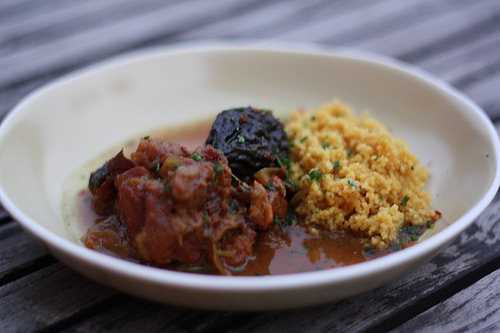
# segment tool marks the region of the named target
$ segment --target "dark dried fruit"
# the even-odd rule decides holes
[[[287,136],[280,121],[274,117],[270,111],[260,110],[250,107],[245,107],[226,110],[219,113],[213,124],[209,135],[206,142],[224,153],[234,174],[246,182],[251,179],[255,172],[263,168],[275,166],[279,156],[287,156],[289,149]]]
[[[114,184],[115,177],[119,174],[122,173],[135,166],[135,164],[123,155],[123,151],[120,151],[119,153],[91,174],[90,177],[88,187],[93,196],[93,202],[94,208],[98,214],[102,214],[102,215],[110,213],[116,194],[116,190]]]

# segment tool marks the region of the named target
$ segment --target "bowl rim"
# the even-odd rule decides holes
[[[471,224],[493,199],[500,184],[500,142],[494,126],[483,110],[467,97],[448,84],[420,69],[392,58],[363,51],[346,48],[331,48],[312,44],[269,41],[246,41],[229,42],[219,41],[189,42],[180,43],[169,46],[156,46],[122,54],[69,73],[39,88],[25,96],[7,115],[0,125],[0,141],[6,135],[14,123],[15,119],[26,112],[27,106],[36,101],[37,97],[86,75],[139,61],[172,55],[214,52],[258,52],[289,55],[317,56],[331,58],[348,59],[377,66],[412,78],[441,93],[445,98],[452,99],[464,107],[484,129],[494,149],[493,156],[495,163],[495,176],[488,189],[479,201],[469,210],[445,228],[429,238],[409,248],[376,259],[353,265],[324,270],[271,276],[216,276],[177,272],[143,265],[127,261],[93,251],[60,236],[39,224],[17,207],[14,201],[10,199],[0,183],[0,201],[13,218],[27,231],[56,251],[77,259],[105,271],[132,279],[178,288],[202,291],[247,293],[257,291],[277,291],[298,288],[309,288],[340,283],[395,269],[399,266],[431,254],[456,237]]]

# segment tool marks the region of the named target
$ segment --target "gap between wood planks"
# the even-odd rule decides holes
[[[369,328],[369,331],[378,332],[385,332],[394,329],[420,314],[426,311],[436,305],[451,297],[462,290],[467,288],[488,275],[496,271],[500,270],[500,256],[487,262],[475,270],[468,272],[463,276],[454,282],[449,284],[443,288],[439,289],[434,293],[426,296],[403,310],[398,312],[381,322],[381,323]]]
[[[397,327],[392,333],[401,332],[492,332],[499,332],[500,330],[500,292],[500,269],[477,281],[474,285],[459,292],[448,299],[411,319],[401,326]]]

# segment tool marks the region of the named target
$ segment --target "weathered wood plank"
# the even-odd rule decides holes
[[[203,29],[191,31],[180,35],[179,38],[184,39],[219,38],[227,37],[246,38],[250,38],[254,39],[260,37],[268,38],[278,35],[280,31],[287,31],[298,26],[309,25],[319,17],[328,14],[333,16],[337,16],[345,12],[356,11],[365,4],[360,0],[355,0],[347,2],[343,1],[330,1],[318,0],[303,2],[305,1],[291,1],[276,3],[268,7],[254,9],[248,11],[241,16],[228,18],[208,25]]]
[[[307,25],[299,25],[280,35],[280,39],[295,41],[320,42],[327,42],[332,45],[348,44],[352,45],[354,41],[366,39],[370,37],[386,33],[390,31],[397,30],[401,25],[405,26],[409,25],[430,15],[434,15],[438,16],[442,13],[453,8],[456,10],[462,10],[469,3],[462,2],[457,5],[457,2],[447,1],[416,1],[412,0],[403,2],[395,0],[388,0],[386,1],[374,1],[366,3],[357,10],[336,14],[338,13],[325,11],[323,15],[317,17],[314,21]]]
[[[496,259],[500,256],[500,217],[498,213],[500,206],[500,194],[495,200],[469,229],[456,241],[430,262],[422,266],[416,271],[391,284],[337,303],[298,310],[255,314],[237,314],[225,312],[206,312],[175,309],[158,305],[145,307],[143,302],[132,299],[115,304],[110,312],[99,312],[77,324],[70,326],[69,329],[81,332],[92,332],[97,327],[106,327],[112,330],[128,331],[143,325],[155,330],[168,329],[195,332],[223,331],[227,330],[248,331],[253,330],[299,332],[305,330],[309,332],[328,331],[358,331],[368,329],[389,319],[397,318],[415,304],[432,298],[438,300],[433,295],[446,287],[455,286],[459,288],[460,280],[469,274],[475,274],[474,270],[484,264]],[[134,317],[130,323],[116,319]],[[395,325],[400,323],[394,320]]]
[[[5,49],[11,52],[17,49],[42,42],[48,39],[55,39],[61,36],[67,35],[79,30],[83,30],[96,25],[104,25],[123,16],[137,15],[147,11],[151,11],[168,4],[168,2],[157,0],[147,0],[139,2],[131,0],[115,0],[97,1],[94,0],[90,1],[65,1],[60,6],[54,6],[51,2],[50,10],[45,10],[35,15],[31,12],[27,12],[23,11],[15,16],[15,20],[4,20],[0,21],[0,48]]]
[[[423,57],[416,61],[421,67],[438,76],[442,79],[451,82],[460,87],[464,87],[474,81],[483,78],[483,74],[487,74],[491,73],[491,69],[500,68],[500,58],[497,56],[500,51],[500,22],[497,28],[489,33],[485,31],[482,35],[472,40],[463,41],[461,45],[457,47],[447,47],[441,48],[441,51],[430,56]]]
[[[10,217],[9,215],[1,205],[0,206],[0,223],[4,223],[7,222],[8,219],[10,219]]]
[[[205,8],[206,2],[199,5],[185,4],[157,10],[151,13],[126,18],[105,26],[100,26],[48,42],[30,44],[19,50],[0,50],[0,66],[7,69],[0,73],[0,85],[4,86],[11,82],[16,82],[54,70],[89,61],[92,53],[100,58],[125,49],[134,46],[142,40],[158,35],[172,36],[169,27],[186,25],[182,21],[182,16],[187,11],[193,12],[190,21],[202,23],[213,13],[219,13],[222,9],[217,10],[215,4]],[[362,22],[366,21],[368,16],[358,9],[355,16],[346,17],[335,25],[335,29],[330,29],[330,34],[336,31],[343,30],[338,27],[353,27],[352,23],[356,18]],[[440,2],[438,7],[435,1],[423,0],[415,3],[419,6],[427,5],[427,14],[437,14],[440,8],[446,10],[445,2]],[[217,2],[226,12],[231,10],[232,6],[239,8],[255,8],[256,3],[245,6],[245,3],[236,3],[230,0],[226,4]],[[387,1],[374,6],[378,13],[384,12],[380,8],[393,8],[398,2],[391,3]],[[399,5],[400,10],[405,9],[407,13],[419,12],[418,7],[414,11],[408,2],[405,6]],[[364,34],[374,30],[374,26],[366,26]],[[264,29],[265,34],[260,37],[271,37],[269,31]],[[378,17],[379,21],[376,25],[380,25],[384,22],[383,17]],[[27,63],[23,66],[16,66],[20,63]],[[453,8],[460,7],[454,2]],[[228,27],[222,31],[232,31]],[[218,20],[209,20],[207,24]],[[109,36],[116,36],[112,41]],[[400,24],[407,24],[407,22],[400,22]],[[33,63],[31,59],[38,59]],[[307,35],[311,38],[315,35]],[[334,18],[339,14],[335,13]]]
[[[484,79],[476,82],[466,88],[466,93],[474,99],[479,101],[480,99],[485,108],[497,106],[497,110],[500,105],[500,65],[496,72],[494,75],[490,75]]]
[[[0,3],[0,17],[2,21],[6,21],[15,20],[22,17],[27,14],[32,16],[36,15],[41,12],[49,11],[51,6],[63,6],[68,5],[69,1],[65,0],[52,0],[49,5],[47,1],[27,0],[2,0]]]
[[[24,232],[21,229],[17,224],[12,223],[0,225],[0,286],[26,274],[28,274],[42,267],[55,261],[47,253],[44,247]]]
[[[483,278],[471,286],[459,292],[452,297],[422,313],[396,329],[392,332],[483,332],[487,331],[492,332],[500,332],[500,269]]]
[[[100,304],[103,300],[108,299],[115,293],[113,290],[100,286],[67,269],[63,265],[58,263],[42,269],[34,273],[17,280],[0,288],[0,332],[31,332],[61,322],[70,317],[77,317],[93,306]]]
[[[0,86],[4,87],[9,84],[22,81],[57,69],[71,67],[110,55],[140,45],[146,41],[163,36],[169,36],[192,29],[197,28],[226,16],[231,16],[257,5],[265,5],[259,0],[223,0],[215,2],[209,2],[202,0],[194,0],[187,2],[180,2],[165,8],[161,8],[143,15],[131,16],[112,22],[105,26],[99,26],[42,44],[38,44],[25,48],[4,54],[0,58],[0,65],[3,69],[0,73]],[[19,66],[20,62],[24,66]]]
[[[354,44],[356,47],[389,55],[398,56],[407,54],[415,50],[415,45],[418,45],[421,49],[423,45],[435,44],[441,40],[457,34],[463,34],[463,30],[479,23],[489,25],[498,23],[500,12],[500,3],[497,1],[468,2],[470,5],[464,8],[451,8],[446,12],[441,15],[433,16],[428,19],[419,21],[414,24],[395,30],[390,33],[359,43]]]

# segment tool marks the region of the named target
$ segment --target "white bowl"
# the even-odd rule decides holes
[[[345,51],[325,51],[317,48],[290,46],[271,47],[251,45],[230,46],[218,44],[153,49],[126,55],[69,75],[29,95],[7,117],[0,128],[0,199],[4,206],[25,229],[43,242],[57,258],[88,277],[138,296],[169,303],[201,308],[235,310],[263,310],[295,307],[336,300],[373,288],[391,280],[429,259],[461,233],[491,201],[499,186],[499,141],[493,126],[480,108],[449,86],[423,72],[402,63],[376,56]],[[72,237],[62,218],[62,195],[64,179],[83,164],[113,146],[140,133],[163,126],[181,124],[212,115],[225,108],[250,104],[270,108],[281,114],[301,106],[311,107],[333,99],[341,99],[357,110],[367,110],[389,127],[397,137],[404,138],[422,162],[429,167],[432,176],[428,188],[432,195],[434,208],[441,210],[450,225],[417,245],[379,259],[337,269],[277,276],[239,277],[208,276],[176,272],[144,266],[107,256],[87,249]]]

